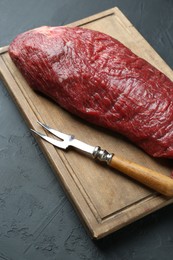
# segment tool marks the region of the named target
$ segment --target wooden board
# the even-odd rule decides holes
[[[98,239],[111,233],[144,216],[162,207],[172,203],[173,199],[168,199],[146,188],[116,171],[94,161],[72,150],[66,152],[56,149],[51,145],[39,139],[37,139],[61,183],[92,237]],[[71,115],[49,100],[33,92],[12,62],[7,52],[8,47],[4,47],[0,49],[0,69],[1,77],[4,81],[7,88],[11,94],[27,122],[29,127],[43,131],[37,123],[37,119],[51,126],[67,133],[75,134],[77,138],[89,143],[94,146],[98,145],[107,150],[130,160],[158,171],[166,175],[170,175],[171,171],[171,166],[169,160],[155,160],[136,147],[121,136],[91,125],[84,121],[76,117]],[[173,80],[173,75],[171,70],[120,11],[118,8],[114,8],[68,25],[70,26],[81,26],[87,28],[94,29],[108,34],[116,38],[122,42],[138,55],[147,60]]]

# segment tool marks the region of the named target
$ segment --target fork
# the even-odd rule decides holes
[[[50,143],[56,147],[63,149],[67,149],[68,147],[72,147],[84,153],[92,158],[106,163],[110,166],[114,168],[128,176],[134,179],[148,187],[166,196],[171,197],[173,196],[173,180],[169,177],[160,173],[145,167],[137,164],[124,158],[119,157],[115,156],[115,154],[107,152],[108,151],[104,150],[99,146],[92,146],[81,141],[76,139],[74,135],[68,135],[64,133],[58,131],[41,122],[37,121],[42,127],[52,134],[62,140],[57,140],[35,130],[31,129],[34,134],[40,137]]]

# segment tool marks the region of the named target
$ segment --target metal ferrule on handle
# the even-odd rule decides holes
[[[109,153],[105,150],[101,149],[101,148],[100,146],[96,146],[94,150],[93,154],[92,154],[94,159],[98,159],[99,161],[106,162],[108,165],[112,159],[113,155],[113,153]]]

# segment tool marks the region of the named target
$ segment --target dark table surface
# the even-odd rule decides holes
[[[85,259],[150,260],[168,260],[173,259],[173,205],[168,206],[134,223],[99,241],[92,241],[85,231],[81,222],[67,198],[49,165],[30,132],[12,99],[1,81],[0,86],[0,259],[9,260],[42,259],[40,260],[67,259],[71,260]],[[115,6],[119,7],[122,11],[171,68],[173,68],[173,0],[165,0],[83,0],[0,0],[0,46],[8,45],[16,35],[31,28],[43,25],[49,25],[53,26],[66,24],[105,10]]]

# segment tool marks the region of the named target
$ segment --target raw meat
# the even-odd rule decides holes
[[[79,28],[57,27],[50,27],[44,26],[24,33],[18,36],[11,44],[9,48],[9,53],[12,59],[34,90],[39,91],[50,97],[54,100],[61,106],[70,112],[79,116],[93,123],[123,134],[149,154],[155,157],[173,157],[173,83],[162,73],[147,62],[134,54],[126,47],[118,41],[111,37],[102,33],[86,29]]]

